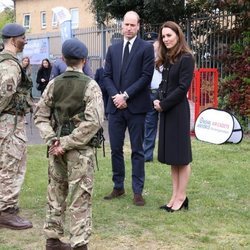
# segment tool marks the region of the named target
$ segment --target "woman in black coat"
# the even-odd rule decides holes
[[[40,93],[42,94],[48,83],[50,78],[51,68],[52,68],[51,65],[50,61],[47,58],[42,60],[41,66],[38,71],[37,76],[36,82],[38,83],[37,89],[42,92]]]
[[[158,160],[162,163],[171,165],[172,187],[172,196],[170,200],[160,208],[170,212],[174,212],[183,208],[188,209],[188,200],[186,191],[191,171],[190,163],[192,160],[190,133],[190,113],[189,104],[187,98],[187,93],[192,81],[194,69],[194,59],[192,53],[187,44],[183,33],[180,27],[172,21],[169,21],[164,23],[160,29],[159,36],[159,57],[156,63],[158,68],[163,64],[162,81],[160,86],[159,97],[154,103],[154,108],[160,112],[159,144],[158,153]]]

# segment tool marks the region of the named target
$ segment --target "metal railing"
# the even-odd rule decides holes
[[[226,51],[230,50],[230,46],[236,42],[242,42],[242,31],[244,31],[244,23],[243,16],[238,14],[230,14],[225,11],[221,12],[217,12],[215,11],[209,15],[201,17],[195,17],[187,20],[185,24],[185,31],[187,38],[189,44],[194,53],[196,61],[197,68],[217,68],[219,71],[219,76],[222,77],[224,76],[223,65],[220,58]]]
[[[215,12],[202,17],[193,17],[180,23],[186,35],[188,42],[194,53],[196,61],[196,68],[217,68],[219,71],[219,77],[223,77],[223,66],[220,61],[220,57],[234,42],[242,40],[241,33],[244,28],[242,25],[244,23],[241,15],[233,14],[233,15],[226,12]],[[102,65],[102,61],[105,57],[109,45],[121,39],[121,25],[119,22],[117,25],[109,26],[102,25],[84,29],[73,30],[73,36],[76,37],[85,43],[89,50],[89,56],[90,62],[93,72]],[[57,46],[61,43],[61,36],[59,32],[55,33],[47,33],[46,35],[32,36],[27,35],[27,39],[37,39],[47,37],[49,41],[49,48],[52,59],[61,56],[61,46]],[[141,34],[151,31],[158,32],[160,25],[147,25],[143,24],[141,28]]]

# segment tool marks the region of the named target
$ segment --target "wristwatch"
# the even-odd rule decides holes
[[[123,92],[123,97],[126,102],[129,97],[126,91]]]

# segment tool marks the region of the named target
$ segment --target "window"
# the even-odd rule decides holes
[[[52,27],[54,28],[58,26],[58,23],[57,18],[54,12],[52,14]]]
[[[30,14],[24,14],[23,19],[23,25],[26,29],[30,29]]]
[[[41,27],[42,29],[46,28],[46,12],[42,11],[40,17],[41,15]]]
[[[75,8],[71,9],[70,8],[71,18],[71,25],[72,29],[77,29],[79,26],[79,9]]]

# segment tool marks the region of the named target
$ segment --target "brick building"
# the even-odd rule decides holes
[[[69,10],[71,16],[73,29],[78,29],[95,26],[95,18],[89,8],[90,6],[88,0],[32,0],[15,0],[14,3],[15,6],[16,22],[23,25],[27,29],[27,33],[31,35],[40,34],[45,34],[51,32],[59,32],[59,26],[56,18],[52,10],[53,8],[61,6]]]

